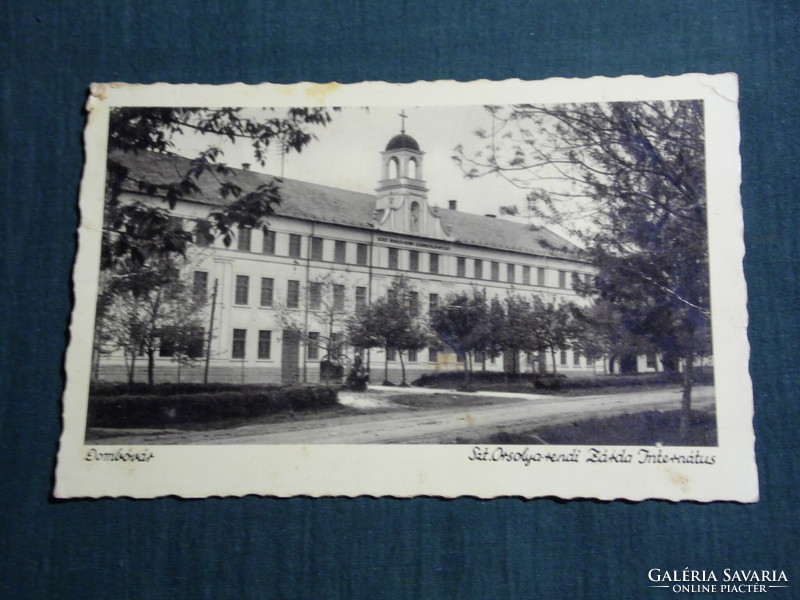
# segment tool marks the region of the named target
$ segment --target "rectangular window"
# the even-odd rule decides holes
[[[567,286],[566,281],[566,272],[564,271],[559,271],[558,274],[559,279],[559,283],[558,287],[564,290]]]
[[[565,367],[568,363],[567,356],[567,351],[562,349],[560,352],[560,364]]]
[[[438,349],[431,346],[428,350],[428,361],[434,363],[438,362]]]
[[[289,280],[287,283],[287,308],[298,308],[299,304],[299,281],[295,280]]]
[[[573,365],[577,367],[579,367],[581,362],[581,355],[579,351],[573,351]]]
[[[233,359],[245,359],[246,337],[246,329],[234,329],[233,334],[232,351],[231,355]]]
[[[166,275],[170,282],[178,282],[180,278],[180,273],[179,269],[175,268],[169,268],[167,271]]]
[[[531,275],[530,266],[524,265],[522,269],[522,278],[523,284],[529,285],[531,282]]]
[[[544,287],[546,284],[545,269],[541,267],[537,267],[537,285],[540,286]]]
[[[291,257],[300,258],[301,256],[301,244],[302,242],[300,234],[290,234],[289,239],[289,251],[288,255]]]
[[[248,305],[249,276],[241,275],[236,276],[235,300],[235,304],[240,305]]]
[[[201,247],[207,247],[213,242],[214,238],[209,229],[208,224],[197,220],[193,232],[193,237],[195,244]]]
[[[417,362],[418,358],[417,350],[413,349],[409,349],[408,352],[408,362]]]
[[[479,259],[475,259],[474,264],[474,279],[483,279],[483,261]]]
[[[395,361],[396,359],[396,350],[393,348],[389,348],[386,353],[386,360],[389,361]]]
[[[257,355],[259,359],[270,359],[271,353],[271,331],[265,330],[259,330],[258,347],[258,355]]]
[[[322,302],[322,282],[311,282],[309,285],[309,309],[315,311],[321,310]]]
[[[334,261],[338,263],[346,263],[346,241],[335,241],[334,254]]]
[[[439,273],[439,255],[434,253],[430,253],[429,270],[430,273]]]
[[[359,243],[357,245],[357,250],[356,263],[359,265],[368,265],[368,248],[367,244]]]
[[[167,332],[163,330],[159,332],[162,337],[160,338],[159,343],[159,357],[173,357],[175,349],[174,346],[175,346],[174,342],[165,335]]]
[[[409,294],[409,309],[412,316],[416,317],[419,313],[419,293],[415,291],[411,291]]]
[[[204,331],[202,327],[191,327],[185,333],[185,339],[182,335],[183,343],[182,353],[191,358],[199,358],[203,356],[205,348]],[[160,335],[159,356],[164,357],[171,357],[175,355],[176,346],[174,337],[168,336],[164,337],[167,332],[178,333],[176,330],[161,330]]]
[[[388,267],[391,269],[398,269],[398,249],[394,248],[389,248],[388,261]]]
[[[274,295],[274,278],[261,278],[261,292],[260,305],[263,307],[270,307],[273,305]]]
[[[188,357],[193,358],[199,358],[205,355],[205,332],[203,327],[192,327],[190,331],[190,336],[185,351]]]
[[[208,272],[204,271],[194,271],[193,278],[193,295],[196,300],[201,300],[206,298],[208,286]]]
[[[515,283],[515,265],[511,264],[507,264],[507,281],[511,283]]]
[[[340,284],[333,284],[333,299],[334,311],[338,311],[341,312],[345,310],[345,286]]]
[[[655,368],[656,366],[656,354],[653,352],[647,352],[646,357],[646,367],[649,368]]]
[[[572,289],[576,291],[579,287],[581,283],[580,278],[581,273],[572,273]]]
[[[355,309],[356,313],[360,313],[366,308],[367,298],[367,287],[357,286],[355,289]]]
[[[311,260],[323,260],[323,239],[318,237],[311,237]]]
[[[275,247],[276,233],[271,230],[264,233],[262,251],[264,254],[273,255],[275,254]]]
[[[409,270],[414,271],[419,271],[419,251],[411,250],[409,253]]]
[[[342,333],[338,332],[331,333],[331,349],[333,353],[338,354],[342,354],[344,350],[344,338]]]
[[[429,302],[428,306],[429,310],[429,313],[433,312],[438,306],[439,302],[439,297],[438,293],[429,293]]]
[[[310,360],[319,360],[319,332],[309,332],[308,335],[307,358]]]
[[[462,277],[466,277],[466,259],[463,257],[457,257],[457,276]]]
[[[495,261],[491,262],[491,278],[494,282],[499,280],[499,263]]]
[[[252,229],[247,227],[239,227],[238,231],[238,235],[237,246],[239,251],[245,251],[249,252],[251,249]]]

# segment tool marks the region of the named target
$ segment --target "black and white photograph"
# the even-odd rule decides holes
[[[720,382],[742,356],[722,336],[712,310],[712,291],[727,293],[722,275],[715,274],[710,225],[721,205],[709,205],[709,100],[699,95],[624,97],[598,100],[513,94],[506,103],[471,92],[468,103],[434,102],[400,94],[395,104],[387,95],[353,94],[340,105],[335,95],[310,103],[238,104],[165,104],[171,96],[141,96],[146,86],[134,86],[133,102],[106,106],[98,137],[93,188],[84,185],[82,200],[93,202],[92,231],[94,286],[87,286],[81,356],[69,355],[80,363],[82,413],[84,462],[148,462],[169,447],[257,447],[279,452],[329,447],[449,448],[462,454],[467,466],[544,463],[565,470],[569,463],[688,467],[701,476],[717,462],[726,421],[720,414]],[[739,317],[744,305],[726,304]]]

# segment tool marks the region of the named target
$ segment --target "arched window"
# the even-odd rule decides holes
[[[414,179],[418,178],[417,175],[417,162],[415,158],[410,158],[408,164],[408,172],[407,176]]]
[[[410,204],[410,232],[420,232],[420,206],[418,202],[415,201]]]
[[[390,179],[394,179],[398,178],[399,168],[399,162],[397,157],[392,157],[389,162],[388,177]]]

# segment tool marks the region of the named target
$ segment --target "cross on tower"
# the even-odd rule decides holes
[[[404,111],[405,110],[401,110],[401,114],[400,112],[399,115],[401,118],[401,133],[405,134],[405,120],[407,116]]]

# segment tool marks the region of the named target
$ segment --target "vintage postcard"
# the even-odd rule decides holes
[[[94,84],[88,100],[79,248],[73,276],[75,299],[67,357],[64,417],[54,492],[57,497],[337,496],[542,497],[756,502],[758,498],[747,326],[736,75],[689,75],[651,79],[638,76],[579,80],[260,85]]]

